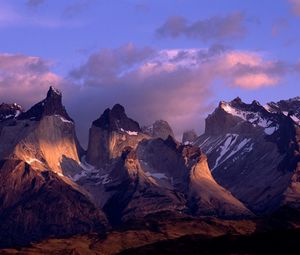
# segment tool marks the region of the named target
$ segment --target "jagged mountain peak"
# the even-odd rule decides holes
[[[239,97],[234,98],[231,102],[234,103],[239,103],[239,104],[243,103],[242,99]]]
[[[47,98],[49,98],[55,96],[62,97],[62,95],[61,91],[52,86],[50,86],[48,91],[47,94]]]
[[[2,121],[15,118],[19,116],[23,110],[22,106],[19,105],[15,103],[11,104],[3,103],[1,104],[0,105],[0,121]]]
[[[140,126],[139,126],[138,122],[135,121],[128,117],[123,106],[119,104],[115,104],[112,109],[108,108],[104,111],[102,115],[96,120],[93,123],[94,126],[99,127],[105,130],[114,131],[121,131],[136,132],[140,132],[141,130]]]
[[[28,119],[37,121],[41,120],[44,116],[57,115],[59,115],[68,121],[73,121],[70,117],[66,111],[66,110],[62,103],[62,93],[57,89],[51,86],[50,86],[45,99],[36,104],[27,111],[23,113],[19,116],[19,119]]]
[[[157,120],[151,125],[142,127],[142,131],[146,134],[152,137],[157,138],[167,139],[169,135],[170,136],[175,137],[174,134],[174,133],[171,127],[167,121],[160,119],[161,120]]]
[[[223,101],[220,102],[219,107],[220,108],[221,108],[227,112],[232,113],[235,111],[230,108],[233,108],[237,110],[248,112],[259,112],[263,114],[268,114],[266,109],[256,100],[253,100],[250,104],[243,102],[241,98],[238,97],[229,102]]]
[[[278,123],[280,118],[271,113],[256,100],[249,104],[243,102],[239,97],[229,102],[221,101],[219,105],[215,111],[211,114],[210,114],[206,120],[206,125],[209,126],[205,131],[210,132],[209,130],[214,130],[214,133],[232,133],[233,129],[234,128],[238,127],[235,132],[252,132],[250,127],[259,127],[264,129],[266,134],[269,135],[273,134],[278,128]],[[219,128],[211,128],[210,126],[214,126],[219,124]],[[221,124],[222,121],[223,127]]]
[[[115,104],[111,110],[111,112],[113,115],[122,117],[123,114],[127,114],[125,112],[125,108],[120,104],[116,103],[118,104]]]
[[[290,117],[297,125],[300,125],[300,96],[292,98],[285,100],[281,100],[277,102],[273,102],[267,103],[265,107],[267,111],[274,114],[275,113],[280,113]]]
[[[192,144],[197,138],[198,137],[196,132],[194,131],[196,130],[191,129],[193,130],[188,130],[183,133],[182,139],[182,143],[187,144]]]

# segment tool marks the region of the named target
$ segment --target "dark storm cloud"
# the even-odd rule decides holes
[[[180,36],[184,36],[189,38],[194,39],[205,41],[218,40],[231,39],[236,38],[240,38],[244,36],[246,32],[245,21],[245,16],[242,12],[237,12],[224,16],[215,16],[205,19],[198,20],[193,22],[190,22],[185,18],[181,16],[173,16],[168,18],[163,25],[159,27],[156,31],[157,36],[162,38],[167,37],[176,38]]]

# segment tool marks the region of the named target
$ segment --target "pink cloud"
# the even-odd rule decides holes
[[[149,48],[140,48],[130,44],[114,49],[103,49],[94,53],[80,66],[71,71],[67,80],[60,77],[51,71],[51,63],[38,57],[15,54],[0,54],[0,101],[15,102],[22,104],[27,107],[44,98],[46,92],[50,84],[62,89],[64,93],[64,101],[70,114],[77,122],[78,134],[82,141],[86,141],[89,127],[93,119],[98,118],[105,108],[109,107],[118,102],[125,106],[129,115],[137,120],[142,124],[150,124],[158,119],[164,119],[170,122],[179,138],[184,130],[194,128],[201,131],[207,112],[211,110],[211,103],[213,99],[213,92],[212,88],[216,80],[222,80],[225,86],[231,87],[233,86],[245,89],[258,89],[262,87],[275,86],[285,73],[285,65],[268,59],[262,54],[256,52],[227,50],[223,47],[216,45],[207,49],[175,49],[157,50]]]
[[[242,88],[251,89],[255,89],[268,86],[273,86],[279,83],[279,79],[280,78],[272,77],[269,75],[262,73],[261,73],[259,74],[242,75],[235,78],[234,79],[234,85]]]
[[[277,61],[266,60],[262,55],[254,52],[240,51],[232,51],[226,53],[219,61],[219,71],[229,86],[240,87],[246,89],[258,89],[262,87],[274,86],[278,84],[281,78],[287,70],[287,66]]]
[[[131,115],[143,124],[149,124],[157,119],[166,119],[174,128],[177,135],[181,134],[184,130],[192,128],[199,129],[208,110],[213,96],[212,86],[216,80],[223,80],[225,85],[231,87],[239,87],[245,89],[258,89],[262,87],[275,86],[283,75],[285,67],[274,61],[266,59],[263,55],[256,52],[227,50],[223,47],[215,46],[208,49],[170,49],[166,50],[142,49],[130,44],[130,51],[126,47],[102,50],[91,55],[84,64],[70,73],[71,78],[85,90],[86,96],[90,96],[89,102],[90,111],[101,108],[100,105],[110,106],[114,103],[118,102],[125,105]],[[97,95],[101,96],[101,103]]]
[[[45,93],[50,84],[59,84],[63,81],[60,77],[53,73],[49,69],[50,63],[45,61],[38,57],[28,56],[23,55],[19,54],[0,54],[0,101],[6,101],[13,102],[16,100],[22,104],[26,105],[26,106],[35,101],[39,100]]]
[[[293,13],[298,16],[299,14],[300,16],[300,0],[288,0],[291,5]]]

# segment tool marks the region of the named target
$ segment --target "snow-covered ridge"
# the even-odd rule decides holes
[[[296,97],[286,100],[282,100],[276,103],[275,102],[271,102],[266,105],[265,108],[267,110],[271,113],[281,113],[285,115],[285,116],[289,116],[297,125],[300,125],[300,97]]]
[[[254,127],[258,126],[264,128],[264,130],[267,135],[271,135],[272,134],[279,128],[277,124],[272,121],[274,120],[267,119],[259,112],[250,111],[244,110],[239,109],[231,105],[231,103],[223,102],[221,102],[220,107],[226,112],[232,115],[240,118],[245,121],[250,122]]]

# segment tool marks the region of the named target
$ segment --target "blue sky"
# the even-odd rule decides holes
[[[26,108],[43,96],[48,85],[53,83],[63,91],[65,103],[70,113],[78,123],[81,140],[85,139],[90,121],[99,116],[104,109],[118,102],[123,103],[130,114],[143,124],[148,124],[158,118],[168,119],[178,136],[184,129],[193,128],[200,133],[203,129],[204,118],[217,104],[219,100],[230,100],[237,96],[248,102],[256,99],[263,103],[296,96],[300,94],[299,84],[300,0],[254,0],[250,1],[232,0],[105,0],[62,0],[58,1],[42,0],[0,0],[0,101],[18,101]]]

